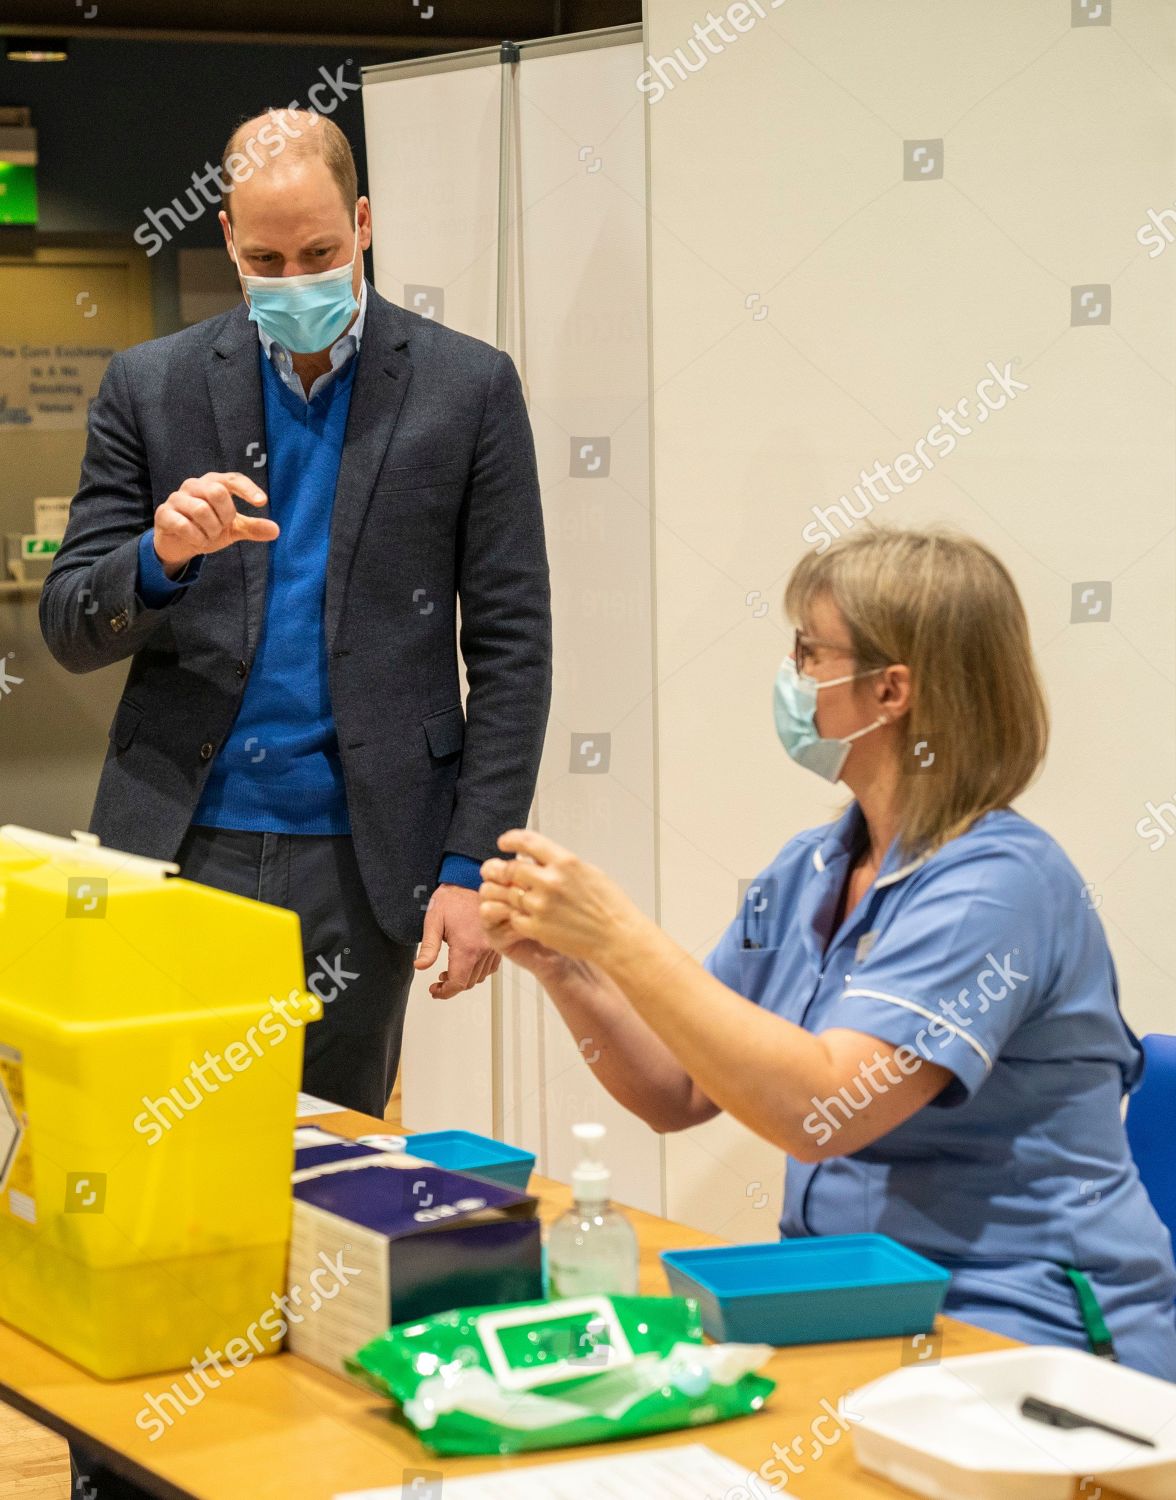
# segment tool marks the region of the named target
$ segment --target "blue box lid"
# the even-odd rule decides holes
[[[378,1148],[357,1143],[340,1137],[329,1143],[324,1142],[299,1147],[297,1134],[294,1167],[296,1173],[344,1159],[365,1156],[378,1156],[382,1154]],[[325,1132],[315,1132],[321,1135]]]
[[[491,1209],[497,1217],[534,1218],[538,1201],[532,1196],[482,1178],[476,1178],[430,1166],[400,1166],[377,1162],[361,1165],[364,1156],[384,1157],[380,1151],[343,1142],[343,1149],[323,1146],[296,1152],[295,1200],[324,1210],[394,1240],[466,1221]],[[340,1168],[350,1158],[356,1164]]]

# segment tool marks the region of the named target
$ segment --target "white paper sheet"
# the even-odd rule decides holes
[[[747,1484],[748,1471],[702,1444],[687,1445],[616,1457],[583,1459],[484,1474],[461,1479],[429,1480],[426,1463],[419,1467],[415,1490],[400,1486],[349,1492],[335,1496],[333,1500],[398,1500],[411,1494],[426,1497],[444,1494],[444,1500],[629,1500],[650,1500],[721,1500]]]
[[[343,1112],[346,1107],[339,1104],[324,1100],[312,1095],[300,1092],[297,1097],[296,1120],[325,1114]]]
[[[344,1139],[337,1134],[326,1131],[316,1126],[296,1125],[294,1132],[295,1151],[323,1145],[336,1146]]]

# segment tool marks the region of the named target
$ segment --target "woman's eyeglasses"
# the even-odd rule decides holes
[[[811,661],[817,648],[823,649],[832,653],[836,656],[853,656],[852,650],[838,643],[824,641],[804,634],[801,629],[797,628],[794,637],[793,655],[798,673],[803,673],[807,663]]]

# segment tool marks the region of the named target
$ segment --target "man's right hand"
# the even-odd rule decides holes
[[[511,925],[512,908],[498,898],[500,888],[484,880],[479,891],[480,900],[479,913],[487,943],[503,956],[534,974],[542,983],[576,967],[577,962],[538,941],[522,936]]]
[[[233,496],[238,495],[254,507],[267,504],[266,494],[249,478],[238,472],[209,472],[200,477],[188,479],[155,510],[153,547],[168,576],[175,576],[197,555],[215,552],[241,541],[271,541],[279,535],[279,526],[270,519],[242,515],[236,509]]]

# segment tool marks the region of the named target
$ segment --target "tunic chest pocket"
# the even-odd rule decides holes
[[[798,1024],[812,993],[815,977],[809,972],[807,964],[790,959],[788,948],[778,947],[740,949],[738,955],[739,992],[763,1008]]]
[[[780,948],[740,948],[739,953],[739,995],[744,995],[765,1010],[783,1014],[780,1008],[784,998],[781,988],[781,971],[786,968]]]

